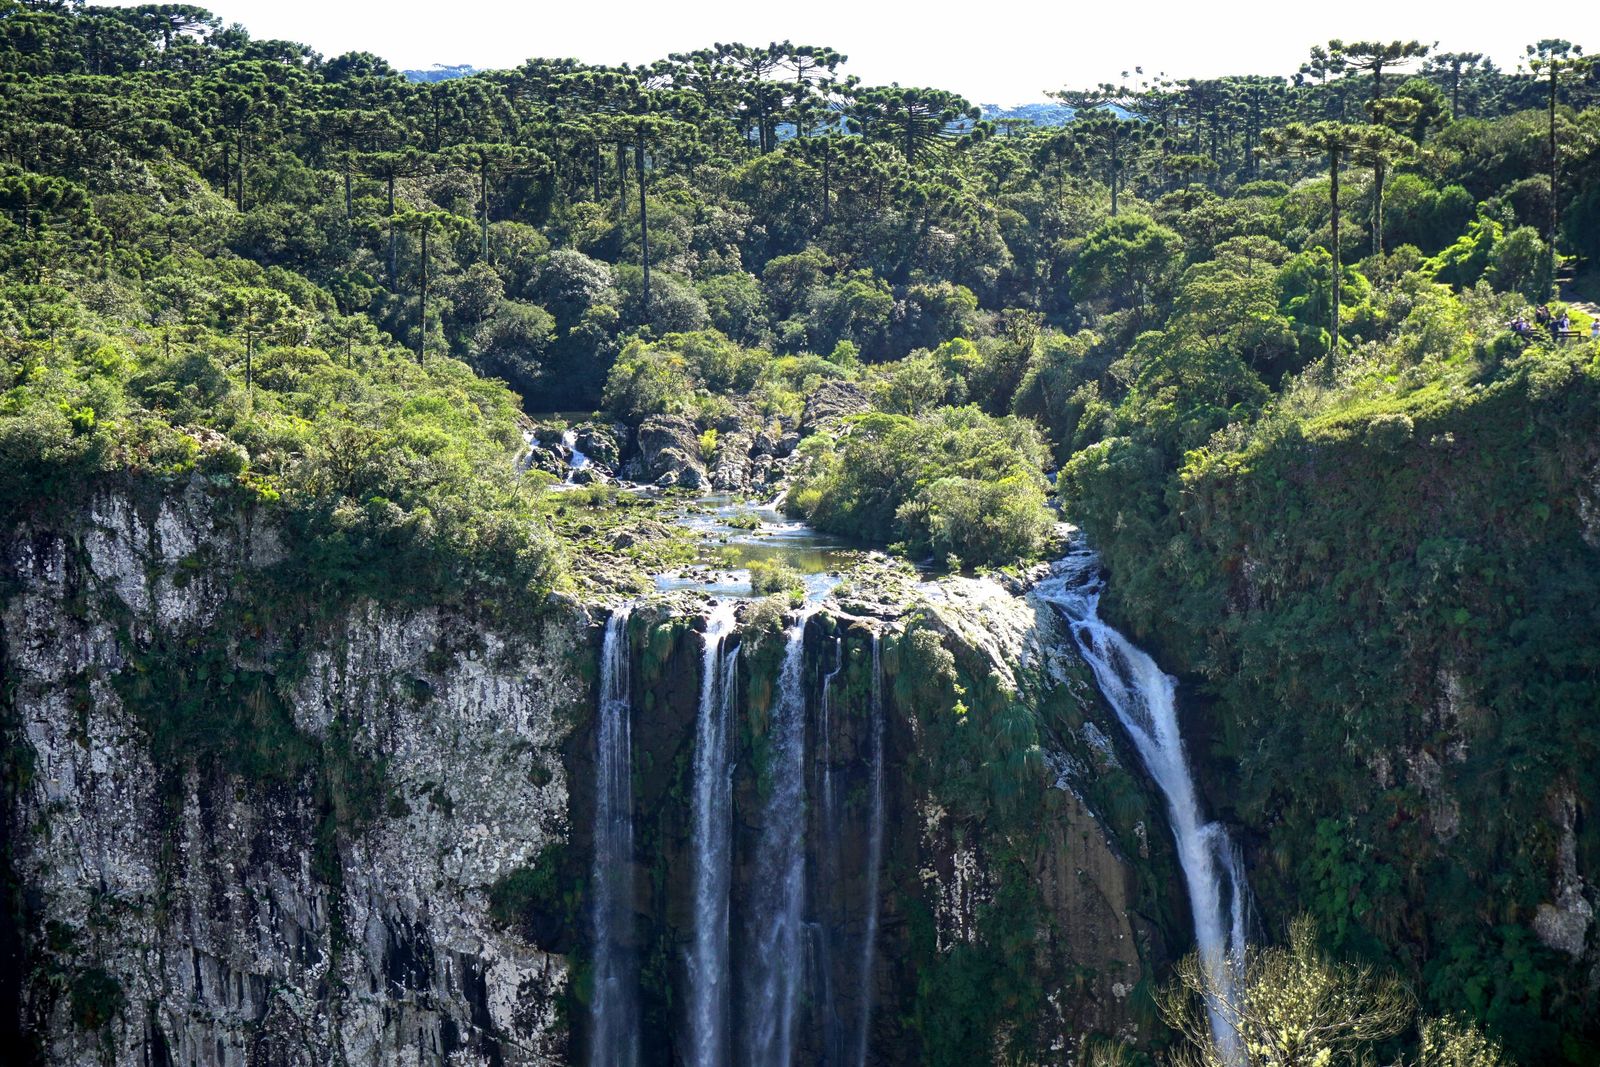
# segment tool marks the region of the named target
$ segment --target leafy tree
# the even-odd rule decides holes
[[[237,287],[224,292],[222,303],[223,314],[237,332],[243,334],[246,342],[245,386],[248,392],[254,385],[254,357],[258,340],[265,336],[269,337],[294,322],[294,309],[287,295],[276,290],[257,287]]]
[[[449,160],[475,173],[478,178],[479,212],[482,257],[487,260],[490,254],[489,232],[490,198],[493,182],[512,175],[534,173],[544,171],[546,161],[539,153],[519,146],[495,143],[470,143],[454,146],[447,155]]]
[[[1237,992],[1230,990],[1230,976],[1214,973],[1192,953],[1177,966],[1175,981],[1158,999],[1164,1019],[1186,1039],[1185,1059],[1193,1064],[1219,1067],[1241,1061],[1268,1067],[1312,1067],[1350,1058],[1403,1031],[1413,1006],[1405,987],[1394,977],[1381,975],[1368,965],[1329,961],[1318,949],[1316,931],[1308,918],[1291,923],[1287,945],[1248,948],[1244,959],[1223,964],[1237,975]],[[1235,1055],[1227,1034],[1235,1035],[1240,1054]],[[1223,1035],[1213,1031],[1213,1018],[1225,1028]]]
[[[435,160],[418,150],[411,148],[402,148],[398,150],[373,152],[363,158],[363,172],[384,182],[386,191],[386,217],[390,220],[388,227],[387,276],[391,292],[398,286],[398,233],[392,221],[399,215],[395,186],[401,179],[415,177],[431,172],[435,164]]]
[[[1103,302],[1113,308],[1134,308],[1144,315],[1149,315],[1175,279],[1182,262],[1183,243],[1177,233],[1141,216],[1122,216],[1105,222],[1088,236],[1068,276],[1075,292],[1088,302]]]
[[[962,120],[974,122],[979,118],[979,110],[957,94],[935,89],[903,88],[896,84],[859,90],[849,114],[851,128],[870,139],[889,141],[897,146],[908,163],[915,163],[935,147],[959,135],[956,124]]]
[[[1376,101],[1384,95],[1384,71],[1404,66],[1414,60],[1426,57],[1431,48],[1418,41],[1360,41],[1346,43],[1335,39],[1329,43],[1329,52],[1340,69],[1353,75],[1371,74],[1372,79],[1371,100]]]
[[[1433,51],[1422,69],[1422,75],[1440,80],[1448,89],[1451,115],[1459,117],[1466,114],[1462,107],[1462,89],[1482,73],[1493,70],[1493,62],[1487,62],[1484,54],[1476,52],[1447,52]]]
[[[430,237],[437,234],[447,237],[459,237],[469,230],[470,223],[447,211],[421,211],[405,210],[391,217],[390,223],[395,229],[416,233],[421,241],[418,263],[418,287],[417,346],[416,354],[419,362],[425,359],[428,334],[428,302],[432,263],[429,249]]]
[[[1525,63],[1532,74],[1545,82],[1548,125],[1546,156],[1550,196],[1548,223],[1545,234],[1553,258],[1558,255],[1556,248],[1559,226],[1560,199],[1556,112],[1559,89],[1565,83],[1570,83],[1588,75],[1594,66],[1594,57],[1583,56],[1581,47],[1560,39],[1544,39],[1535,44],[1527,45]]]
[[[1340,315],[1343,272],[1341,259],[1339,190],[1341,165],[1347,157],[1372,145],[1379,150],[1393,139],[1392,132],[1385,130],[1375,133],[1369,128],[1336,122],[1321,122],[1313,124],[1296,123],[1264,132],[1264,142],[1271,150],[1281,153],[1300,153],[1323,157],[1327,161],[1329,177],[1331,280],[1331,303],[1329,311],[1329,345],[1326,362],[1326,373],[1331,377],[1340,339]]]
[[[1416,152],[1416,142],[1397,131],[1413,126],[1421,112],[1421,103],[1412,97],[1389,97],[1368,101],[1366,108],[1374,125],[1358,149],[1357,156],[1371,163],[1373,170],[1371,230],[1373,255],[1381,255],[1384,250],[1383,237],[1383,207],[1385,183],[1389,167],[1396,161]]]

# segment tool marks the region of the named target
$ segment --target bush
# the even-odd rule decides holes
[[[919,419],[874,413],[849,420],[849,431],[831,451],[823,438],[807,450],[812,459],[785,501],[790,512],[806,515],[819,528],[866,540],[898,542],[910,553],[952,552],[972,564],[1003,563],[1037,554],[1053,521],[1046,506],[1041,468],[1046,454],[1032,423],[1015,417],[995,418],[970,407],[939,409]]]
[[[94,967],[79,972],[73,979],[69,989],[72,1017],[79,1029],[91,1031],[101,1029],[123,1012],[126,1006],[126,995],[117,979],[102,969]]]
[[[752,589],[755,594],[765,596],[783,594],[793,599],[804,596],[804,584],[799,572],[781,561],[750,560],[747,565],[750,572]]]

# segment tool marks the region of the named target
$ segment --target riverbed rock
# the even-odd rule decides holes
[[[751,489],[752,451],[753,436],[746,431],[738,430],[719,438],[710,480],[712,488],[717,491],[741,493]]]
[[[634,461],[637,480],[667,487],[698,488],[708,483],[707,471],[699,458],[700,451],[699,435],[693,422],[685,417],[674,415],[656,415],[647,418],[637,431],[638,451]]]
[[[623,448],[628,439],[626,426],[616,423],[587,422],[573,427],[574,437],[577,448],[595,464],[607,469],[608,473],[613,471],[620,465]]]
[[[558,442],[552,446],[535,445],[531,447],[524,464],[524,469],[539,470],[563,478],[569,468],[570,459],[566,449]]]

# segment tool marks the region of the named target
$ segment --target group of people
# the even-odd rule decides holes
[[[1558,316],[1553,314],[1547,305],[1541,304],[1535,309],[1531,323],[1525,314],[1520,313],[1508,324],[1510,329],[1521,338],[1531,339],[1537,331],[1547,332],[1553,342],[1574,336],[1570,314],[1564,309]],[[1589,334],[1590,339],[1600,339],[1600,315],[1591,322]]]

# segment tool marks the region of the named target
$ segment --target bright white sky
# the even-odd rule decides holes
[[[374,52],[402,69],[464,62],[483,69],[513,66],[531,56],[571,56],[590,63],[639,63],[723,41],[763,44],[773,39],[827,45],[851,57],[845,69],[872,85],[892,81],[957,90],[975,103],[1010,104],[1042,100],[1045,89],[1090,86],[1141,64],[1147,73],[1202,77],[1234,73],[1293,73],[1312,44],[1330,39],[1418,39],[1454,51],[1482,51],[1511,70],[1526,43],[1557,36],[1600,50],[1600,2],[1507,4],[1502,0],[1245,0],[1233,3],[1190,0],[1135,0],[1074,5],[1066,0],[896,0],[814,0],[783,3],[767,0],[354,0],[197,0],[228,22],[242,22],[255,37],[301,40],[328,57],[353,49]]]

